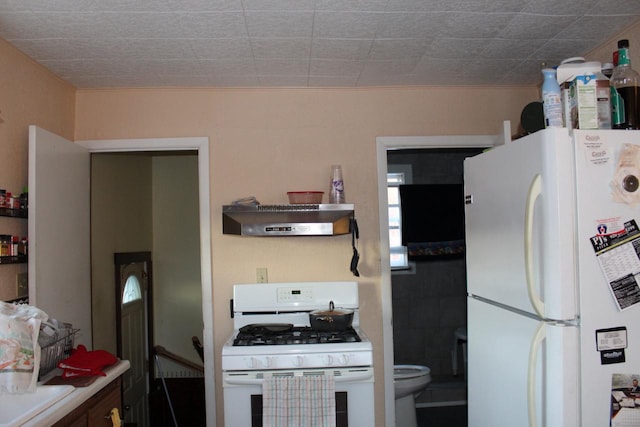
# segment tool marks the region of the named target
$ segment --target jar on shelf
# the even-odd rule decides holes
[[[5,257],[10,256],[11,252],[11,236],[9,235],[0,235],[0,256]]]

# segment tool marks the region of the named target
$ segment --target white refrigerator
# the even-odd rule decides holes
[[[640,131],[574,131],[571,136],[566,129],[546,129],[464,160],[466,253],[468,298],[468,427],[521,427],[525,426],[572,427],[640,426],[640,395],[631,391],[633,378],[640,378],[640,251]]]

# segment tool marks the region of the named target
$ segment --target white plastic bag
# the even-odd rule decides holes
[[[30,392],[35,392],[38,377],[40,361],[40,347],[37,343],[41,322],[48,320],[48,315],[38,308],[24,304],[17,305],[4,302],[0,302],[0,394],[5,393],[16,394]]]

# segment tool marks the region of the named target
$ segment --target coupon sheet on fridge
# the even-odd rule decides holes
[[[640,232],[635,220],[628,220],[621,230],[608,234],[604,233],[593,236],[590,240],[597,257],[600,267],[608,283],[613,296],[619,309],[624,310],[640,302]]]

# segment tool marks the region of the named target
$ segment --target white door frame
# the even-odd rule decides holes
[[[389,228],[387,186],[387,150],[418,149],[488,147],[496,145],[499,137],[488,135],[464,136],[429,136],[376,137],[380,235],[381,277],[381,293],[383,332],[383,350],[385,390],[385,426],[395,426],[394,361],[391,273],[389,258],[389,237],[388,232]]]
[[[149,151],[198,151],[199,203],[200,231],[200,250],[203,328],[204,368],[206,415],[207,426],[216,427],[216,407],[214,373],[213,315],[212,290],[210,199],[209,137],[187,137],[185,138],[156,138],[105,140],[90,140],[74,141],[79,145],[88,149],[90,153],[128,152]]]

